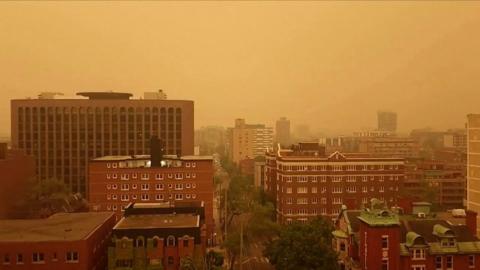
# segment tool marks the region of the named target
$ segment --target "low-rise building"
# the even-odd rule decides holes
[[[401,208],[388,209],[384,203],[374,199],[369,206],[361,210],[348,210],[344,208],[335,221],[335,231],[333,231],[333,248],[339,253],[339,263],[342,270],[367,270],[371,269],[388,270],[459,270],[480,269],[480,241],[475,235],[477,225],[475,212],[467,211],[466,219],[456,218],[429,212],[428,205],[424,203],[418,206],[421,211],[401,214]]]
[[[180,261],[188,257],[194,262],[201,261],[205,254],[206,246],[206,229],[203,203],[183,203],[132,203],[125,209],[124,216],[113,229],[112,238],[108,253],[108,270],[146,269],[153,270],[180,270]]]
[[[0,220],[0,269],[57,270],[96,270],[105,269],[107,261],[107,247],[112,229],[115,224],[115,215],[110,212],[88,213],[58,213],[44,219],[18,220]]]

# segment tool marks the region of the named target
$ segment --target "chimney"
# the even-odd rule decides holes
[[[150,140],[150,151],[151,167],[161,167],[161,161],[163,158],[164,153],[163,142],[159,140],[157,136],[152,136]]]
[[[470,231],[474,236],[477,236],[477,213],[473,211],[469,210],[467,210],[466,213],[466,225]]]

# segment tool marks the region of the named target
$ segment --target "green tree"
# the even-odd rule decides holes
[[[195,270],[197,269],[193,260],[190,256],[185,256],[187,257],[182,257],[180,260],[180,270]]]
[[[224,257],[221,253],[210,250],[207,254],[206,256],[207,270],[212,270],[223,269],[221,268],[224,262]]]
[[[319,217],[306,224],[296,223],[284,226],[280,231],[278,238],[268,242],[264,251],[264,254],[275,267],[279,270],[309,270],[313,269],[324,270],[334,270],[339,269],[336,252],[331,248],[332,238],[331,232],[333,228],[329,221]]]

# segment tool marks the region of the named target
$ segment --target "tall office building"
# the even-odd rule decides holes
[[[286,146],[290,143],[290,120],[289,120],[284,117],[283,117],[276,121],[275,137],[275,141],[276,143],[280,143],[281,145]]]
[[[394,112],[382,111],[378,111],[377,114],[378,126],[378,130],[383,131],[385,131],[396,132],[397,128],[397,114]]]
[[[480,214],[480,114],[468,114],[467,117],[467,208]],[[477,229],[477,235],[480,235],[480,230]],[[480,219],[477,218],[477,222],[480,222]]]
[[[264,156],[267,149],[273,147],[273,128],[260,124],[246,124],[245,119],[235,119],[235,127],[228,129],[229,145],[229,154],[232,161],[238,165],[239,165],[240,161],[247,159],[253,159],[259,156]]]
[[[36,160],[37,176],[41,179],[52,178],[62,180],[68,185],[73,192],[80,192],[86,195],[86,169],[89,159],[109,155],[126,155],[149,154],[149,139],[154,135],[163,140],[166,154],[187,155],[193,155],[194,101],[155,99],[130,99],[132,95],[128,93],[102,92],[84,92],[77,94],[85,98],[73,99],[55,99],[53,95],[40,95],[38,99],[17,99],[11,101],[11,120],[12,146],[26,151],[27,155],[33,155]]]

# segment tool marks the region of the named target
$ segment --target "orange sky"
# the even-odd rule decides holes
[[[269,124],[281,116],[287,116],[295,124],[309,124],[314,129],[345,132],[365,127],[375,127],[377,109],[395,110],[399,115],[399,128],[404,132],[412,128],[429,126],[439,129],[462,126],[467,113],[480,112],[480,2],[340,2],[144,2],[140,3],[118,2],[12,2],[0,3],[0,114],[0,133],[9,133],[9,99],[35,96],[41,91],[59,91],[69,95],[81,90],[106,90],[129,91],[137,95],[160,88],[165,89],[171,99],[190,99],[195,101],[196,127],[210,124],[233,125],[233,118],[244,117],[249,122],[265,122]]]

